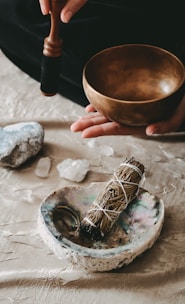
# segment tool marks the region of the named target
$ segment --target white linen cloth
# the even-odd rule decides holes
[[[113,303],[117,304],[150,303],[181,304],[185,303],[185,151],[184,146],[185,134],[146,138],[127,136],[109,136],[96,139],[99,144],[111,146],[114,150],[114,155],[106,156],[88,145],[88,139],[82,139],[79,134],[72,134],[69,128],[71,123],[85,113],[83,108],[58,95],[54,97],[45,97],[41,95],[38,83],[15,67],[0,51],[0,126],[22,121],[38,121],[44,126],[45,134],[43,149],[36,158],[31,160],[20,168],[15,170],[0,168],[0,304],[16,303],[33,304],[61,303],[68,304],[96,304]],[[128,266],[106,273],[89,273],[73,269],[65,260],[59,260],[45,244],[39,234],[37,223],[38,211],[42,200],[53,191],[67,185],[75,184],[60,177],[56,168],[57,164],[67,158],[86,159],[90,162],[90,171],[87,177],[80,185],[87,185],[92,182],[107,181],[115,168],[117,168],[124,158],[129,156],[133,157],[144,164],[146,169],[146,178],[143,186],[152,193],[160,197],[165,202],[165,222],[160,236],[153,247],[137,258]],[[41,156],[48,156],[51,160],[51,169],[47,178],[40,178],[33,174],[38,160]]]

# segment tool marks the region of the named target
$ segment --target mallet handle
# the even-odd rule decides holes
[[[47,57],[57,57],[61,56],[62,48],[62,39],[60,38],[59,31],[59,25],[61,21],[60,18],[60,13],[66,2],[66,0],[50,0],[50,4],[51,24],[49,36],[44,39],[44,43],[43,54]]]

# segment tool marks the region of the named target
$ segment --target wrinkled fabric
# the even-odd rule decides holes
[[[39,155],[15,170],[0,167],[0,303],[44,304],[48,303],[57,304],[85,304],[89,303],[97,304],[104,303],[131,304],[135,303],[142,304],[154,303],[159,304],[184,304],[185,294],[185,170],[185,154],[184,149],[185,133],[143,138],[131,136],[111,136],[96,138],[99,149],[90,147],[88,139],[82,139],[79,134],[71,133],[69,127],[71,123],[84,113],[84,108],[59,95],[47,98],[41,95],[39,88],[39,83],[32,79],[15,66],[0,52],[0,126],[22,121],[37,121],[41,123],[45,131],[44,144]],[[129,265],[107,273],[89,273],[81,269],[76,270],[72,265],[68,263],[66,258],[60,259],[48,248],[40,234],[38,223],[38,215],[42,201],[52,192],[66,186],[88,186],[93,182],[104,182],[109,180],[114,171],[126,157],[133,157],[144,164],[146,172],[143,187],[164,201],[165,211],[165,218],[160,236],[152,247],[139,256]],[[73,159],[87,159],[91,165],[86,179],[81,183],[73,183],[59,176],[56,166],[69,157]],[[38,161],[42,157],[49,157],[51,161],[51,168],[47,178],[40,178],[34,174]],[[114,152],[109,156],[101,153],[100,146],[111,147]]]

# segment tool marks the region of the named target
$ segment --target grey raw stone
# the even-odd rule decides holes
[[[35,122],[21,122],[14,124],[9,125],[0,128],[0,165],[4,167],[9,167],[16,168],[25,162],[30,158],[36,155],[41,149],[44,138],[44,129],[39,123]]]

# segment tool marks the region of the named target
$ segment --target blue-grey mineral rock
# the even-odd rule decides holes
[[[40,150],[42,146],[44,138],[44,129],[39,123],[35,122],[23,122],[9,125],[0,128],[0,165],[4,167],[9,167],[16,168],[25,162],[30,158],[36,155]]]

